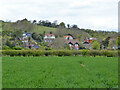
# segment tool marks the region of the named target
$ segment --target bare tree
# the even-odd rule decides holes
[[[65,43],[65,39],[63,38],[59,38],[61,37],[57,38],[56,38],[53,43],[52,46],[52,48],[57,49],[55,50],[64,49],[65,45],[64,41]]]

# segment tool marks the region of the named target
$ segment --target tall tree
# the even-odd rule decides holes
[[[70,24],[67,24],[67,27],[70,28]]]
[[[65,24],[66,23],[62,22],[58,25],[65,28]]]
[[[116,43],[119,49],[120,49],[120,34],[117,38],[117,39]]]
[[[92,49],[99,50],[100,48],[100,43],[99,42],[95,40],[96,41],[93,41],[92,45]]]
[[[33,20],[33,24],[36,24],[37,21],[35,20]]]
[[[79,27],[76,25],[74,25],[71,27],[77,29]]]

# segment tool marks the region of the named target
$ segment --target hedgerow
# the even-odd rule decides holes
[[[101,56],[114,57],[118,56],[118,51],[116,50],[117,51],[103,50],[2,50],[2,55],[5,56],[95,56],[93,57],[97,56]]]

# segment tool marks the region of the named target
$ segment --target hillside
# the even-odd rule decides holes
[[[47,27],[43,26],[36,25],[36,26],[32,32],[36,32],[40,33],[44,32],[44,31],[49,33],[50,32],[55,32],[56,30],[56,28]]]
[[[38,24],[33,24],[29,22],[24,22],[20,23],[14,22],[16,23],[10,22],[4,22],[3,21],[2,26],[3,31],[10,31],[21,30],[29,32],[33,33],[31,32],[36,32],[40,33],[44,31],[47,32],[53,31],[51,32],[53,32],[57,29],[55,28],[48,27],[37,25]]]
[[[39,33],[37,34],[45,32],[46,33],[50,33],[51,32],[57,36],[59,36],[61,33],[61,36],[63,36],[67,34],[69,34],[73,35],[74,38],[82,38],[80,40],[84,41],[82,40],[86,38],[86,37],[90,38],[91,36],[92,35],[88,35],[90,34],[86,32],[81,30],[76,29],[72,29],[64,28],[65,29],[61,28],[55,28],[43,26],[31,23],[27,21],[20,21],[22,22],[18,21],[20,22],[4,22],[2,23],[2,27],[3,31],[8,32],[14,32],[18,30],[20,30],[33,33],[34,32]]]
[[[44,32],[45,33],[50,33],[50,32],[54,34],[58,37],[58,36],[62,37],[67,34],[69,34],[73,35],[73,37],[78,39],[82,41],[83,41],[87,38],[86,37],[88,38],[93,37],[98,38],[98,40],[103,40],[105,38],[110,37],[112,38],[118,35],[116,34],[118,33],[114,32],[99,31],[95,31],[88,29],[82,29],[76,28],[78,29],[74,28],[62,28],[58,27],[56,28],[44,26],[40,25],[36,23],[33,23],[27,20],[23,19],[24,20],[19,20],[16,22],[4,22],[3,20],[2,26],[2,30],[6,32],[13,32],[17,30],[21,30],[25,32],[32,32],[30,33],[37,32],[35,33],[40,34]]]

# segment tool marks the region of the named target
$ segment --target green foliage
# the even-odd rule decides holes
[[[22,48],[20,47],[12,47],[13,50],[22,50]]]
[[[11,48],[15,46],[13,42],[11,42],[8,40],[7,39],[6,44],[7,46]]]
[[[3,47],[2,45],[2,50],[7,50],[12,49],[8,46],[4,45]]]
[[[120,46],[120,34],[117,38],[117,39],[116,43],[119,48]]]
[[[68,56],[58,57],[54,56],[44,57],[40,56],[42,57],[2,57],[2,84],[3,88],[47,88],[118,88],[118,58],[116,57],[108,58],[110,57],[92,57],[72,56],[66,57]],[[42,52],[40,51],[39,51],[40,53]]]
[[[65,27],[65,24],[66,23],[62,22],[58,25],[64,27]]]
[[[3,44],[5,45],[7,40],[11,42],[10,43],[8,42],[7,41],[7,46],[9,46],[11,48],[15,46],[16,46],[16,44],[15,44],[17,39],[21,37],[23,33],[27,32],[31,32],[32,34],[33,39],[37,41],[38,42],[42,42],[44,38],[44,35],[47,33],[52,33],[56,36],[56,40],[59,37],[63,38],[65,35],[70,34],[75,38],[79,40],[81,42],[83,42],[86,38],[86,37],[90,38],[91,37],[96,37],[97,39],[101,44],[101,46],[105,47],[103,48],[106,49],[107,49],[109,45],[111,47],[112,45],[111,43],[109,44],[109,40],[106,38],[111,37],[112,37],[112,38],[118,34],[115,32],[98,31],[95,31],[87,29],[81,29],[76,26],[78,25],[71,25],[71,27],[68,23],[68,28],[65,27],[65,23],[63,22],[61,22],[58,26],[57,21],[56,21],[52,23],[47,20],[45,21],[41,21],[40,19],[39,23],[36,23],[36,20],[32,21],[34,22],[31,22],[26,19],[22,19],[24,20],[17,20],[19,21],[12,23],[14,22],[3,22],[2,25],[3,29],[2,27]],[[62,46],[63,48],[61,49],[66,49],[64,45],[59,44],[57,45],[58,44],[54,45],[53,44],[54,50],[58,45],[62,45],[61,46],[60,48],[60,46],[56,49],[58,50],[59,48],[60,50]],[[98,43],[93,45],[95,48],[93,49],[99,49],[99,45]],[[19,46],[22,44],[18,44],[17,46]],[[103,38],[104,38],[106,39],[102,41]],[[11,43],[15,41],[14,40],[16,41],[15,43]],[[82,45],[79,47],[83,47]],[[120,42],[118,41],[117,41],[118,43]],[[46,44],[45,48],[47,46]],[[52,28],[53,27],[55,28]],[[7,37],[9,38],[6,38]],[[116,37],[115,38],[116,40]]]
[[[113,49],[113,46],[115,46],[116,40],[110,40],[108,45],[109,49]]]
[[[50,48],[46,50],[3,50],[2,53],[5,57],[6,55],[13,56],[42,56],[40,55],[44,56],[42,55],[47,56],[51,55],[54,56],[77,56],[75,55],[80,56],[102,56],[113,57],[117,57],[118,56],[118,52],[116,51],[101,50],[97,51],[99,50],[74,50],[76,51],[72,50],[51,50],[51,48]]]
[[[70,46],[69,45],[68,43],[65,47],[67,48],[65,49],[71,50]]]
[[[99,42],[95,40],[96,41],[93,41],[92,45],[92,49],[99,50],[100,48],[100,43]]]
[[[110,41],[106,39],[108,38],[104,38],[102,42],[102,44],[104,47],[104,49],[107,49],[109,42]]]
[[[42,34],[34,33],[36,32],[32,33],[32,37],[33,39],[38,41],[41,42],[43,38],[43,35]]]

